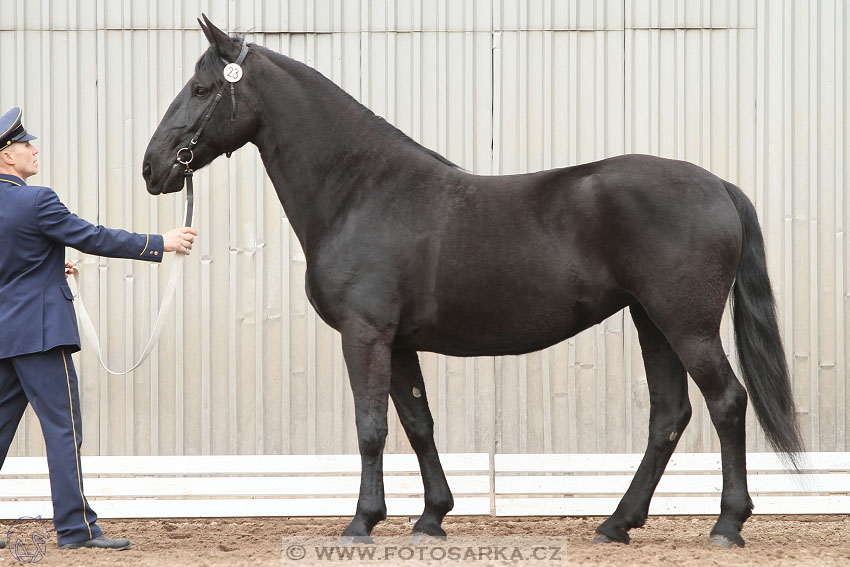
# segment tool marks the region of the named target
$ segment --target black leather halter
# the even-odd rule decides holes
[[[233,126],[235,122],[236,110],[235,83],[227,81],[222,87],[208,106],[199,128],[186,146],[181,148],[177,152],[176,160],[186,167],[184,174],[187,193],[187,205],[185,226],[191,226],[192,221],[194,200],[193,195],[193,171],[190,166],[194,158],[193,149],[197,143],[223,96],[225,89],[230,85],[231,105],[231,116],[230,120],[231,136],[233,138]],[[244,61],[249,49],[248,45],[243,38],[241,50],[235,63],[240,66]],[[228,159],[232,152],[226,152]],[[229,63],[222,58],[226,65]]]

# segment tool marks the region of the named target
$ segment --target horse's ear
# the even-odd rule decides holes
[[[210,43],[214,43],[214,38],[211,33],[209,29],[205,24],[199,17],[197,20],[204,34],[207,38]]]
[[[203,21],[199,20],[198,21],[204,33],[211,45],[215,46],[220,55],[225,58],[230,60],[235,59],[239,52],[240,48],[228,35],[217,27],[207,18],[206,14],[202,14]]]

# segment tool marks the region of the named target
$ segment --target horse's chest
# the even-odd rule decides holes
[[[309,270],[305,282],[305,289],[308,300],[319,316],[323,321],[332,327],[338,329],[338,317],[334,308],[333,302],[328,299],[329,293],[322,284],[321,280],[318,281],[314,278],[310,276]]]
[[[365,289],[363,278],[340,266],[337,270],[308,269],[305,280],[305,289],[308,300],[319,316],[323,321],[336,330],[340,330],[340,325],[347,318],[355,317],[358,313],[368,308],[378,294],[377,290]]]

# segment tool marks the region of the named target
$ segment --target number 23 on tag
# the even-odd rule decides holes
[[[241,66],[235,63],[231,63],[226,65],[223,72],[225,79],[229,82],[233,83],[237,82],[242,78],[243,72]]]

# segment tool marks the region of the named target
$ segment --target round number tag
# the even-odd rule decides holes
[[[236,63],[229,63],[224,69],[224,78],[229,82],[233,83],[238,82],[242,78],[243,72],[241,66]]]

